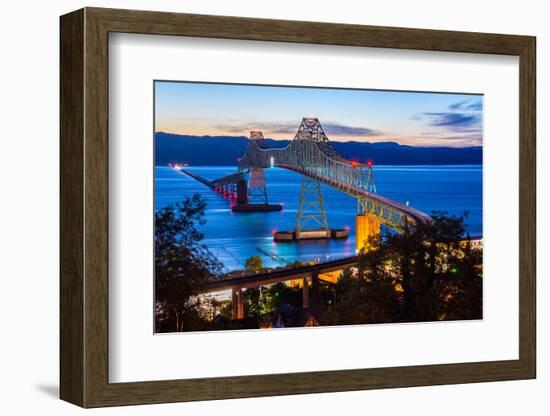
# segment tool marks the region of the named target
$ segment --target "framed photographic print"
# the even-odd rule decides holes
[[[88,8],[61,16],[61,399],[89,407],[523,379],[536,377],[535,288],[535,37]]]

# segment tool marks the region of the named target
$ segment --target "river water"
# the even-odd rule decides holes
[[[219,194],[196,180],[169,167],[157,166],[155,170],[155,206],[157,210],[200,192],[207,200],[206,224],[198,228],[206,235],[203,242],[223,263],[226,271],[243,268],[245,260],[252,256],[261,256],[265,266],[283,266],[285,261],[297,261],[328,260],[355,255],[355,234],[354,229],[357,206],[356,199],[332,188],[322,185],[329,226],[333,228],[349,228],[348,240],[315,241],[294,243],[274,243],[273,232],[294,229],[298,208],[302,176],[294,172],[278,168],[265,169],[269,203],[282,203],[284,207],[281,212],[233,213],[230,208],[229,198]],[[482,236],[482,165],[410,166],[381,166],[374,166],[375,183],[379,194],[402,203],[408,201],[411,206],[429,214],[434,210],[445,210],[452,214],[461,215],[465,210],[469,211],[467,231],[473,236]],[[185,168],[210,180],[236,172],[235,166],[223,167],[194,166]]]

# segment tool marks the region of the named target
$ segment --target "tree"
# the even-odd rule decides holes
[[[161,319],[163,309],[171,312],[175,317],[175,331],[179,332],[183,330],[186,317],[190,321],[196,321],[200,315],[199,311],[200,305],[199,289],[204,283],[220,275],[222,265],[212,253],[201,242],[205,236],[195,227],[207,223],[204,214],[207,202],[198,193],[194,196],[174,205],[170,205],[155,213],[155,297],[161,311],[157,307],[157,320]]]
[[[482,250],[473,246],[468,236],[464,237],[466,212],[461,216],[450,216],[445,212],[437,211],[432,213],[432,222],[406,226],[402,233],[387,234],[383,239],[371,238],[368,245],[369,249],[361,252],[357,273],[353,276],[348,270],[333,288],[333,300],[325,308],[319,322],[324,325],[334,325],[389,322],[407,322],[464,319],[479,319],[482,315]]]
[[[269,293],[272,300],[273,307],[276,308],[283,304],[287,304],[296,307],[301,307],[302,303],[302,289],[298,288],[293,288],[282,282],[279,282],[269,287]]]
[[[322,325],[340,325],[399,322],[400,318],[401,307],[400,300],[402,296],[397,289],[398,278],[384,266],[389,260],[390,252],[379,249],[377,240],[368,243],[373,250],[362,260],[358,273],[354,276],[349,270],[344,272],[342,276],[333,287],[333,302],[325,306],[318,321]]]
[[[380,282],[394,279],[395,285],[399,284],[400,321],[421,321],[481,318],[482,309],[481,250],[473,248],[468,237],[464,238],[466,212],[461,216],[449,216],[445,211],[434,211],[430,223],[406,226],[403,233],[390,235],[380,243],[373,242],[374,248],[361,254],[359,274],[367,280]]]
[[[245,263],[245,269],[250,272],[256,273],[262,270],[263,268],[263,262],[260,256],[253,256],[249,258],[248,258]]]
[[[274,307],[273,301],[270,290],[266,288],[262,288],[261,286],[257,288],[249,288],[243,292],[243,300],[246,313],[249,316],[254,316],[260,319],[264,317],[272,311]]]

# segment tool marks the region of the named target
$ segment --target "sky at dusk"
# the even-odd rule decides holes
[[[460,147],[482,145],[482,112],[483,98],[479,95],[319,88],[281,87],[246,85],[155,81],[155,131],[189,135],[232,136],[248,136],[251,130],[261,130],[266,138],[281,139],[292,139],[303,117],[317,117],[331,141],[385,142],[390,141],[416,146],[437,146]]]

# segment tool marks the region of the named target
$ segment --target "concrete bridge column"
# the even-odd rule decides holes
[[[311,285],[309,299],[310,297],[310,309],[314,317],[318,318],[320,310],[320,305],[319,282],[319,272],[314,272],[311,277]]]
[[[242,205],[244,205],[248,203],[248,192],[247,181],[244,179],[240,179],[237,183],[236,189],[237,188],[236,194],[237,192],[237,204]]]
[[[380,234],[380,222],[374,214],[368,213],[356,216],[356,251],[359,252],[364,249],[366,251],[370,250],[369,238],[373,237],[379,238]]]
[[[243,293],[241,288],[232,288],[232,319],[244,319],[244,312]]]
[[[310,303],[309,296],[310,289],[309,288],[309,284],[310,278],[308,277],[304,277],[302,282],[303,298],[303,309],[305,309],[309,308]]]

